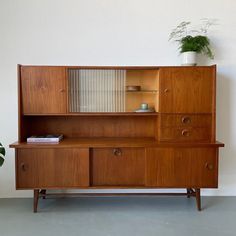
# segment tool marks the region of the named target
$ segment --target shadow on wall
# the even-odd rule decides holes
[[[218,71],[221,71],[217,73],[217,107],[216,109],[217,113],[216,117],[217,131],[216,139],[225,143],[225,148],[220,149],[220,176],[231,175],[235,175],[236,161],[235,157],[236,155],[236,145],[234,139],[233,129],[235,121],[233,120],[234,114],[233,115],[234,109],[233,110],[234,102],[234,97],[235,91],[233,91],[235,86],[233,78],[229,77],[222,73],[222,71],[226,71],[231,74],[232,69],[228,68],[225,68],[218,66]],[[227,184],[228,187],[235,185],[235,178],[228,178],[227,179],[222,178],[222,183],[223,185]],[[220,188],[225,186],[219,186]]]

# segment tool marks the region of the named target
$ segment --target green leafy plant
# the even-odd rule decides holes
[[[2,166],[4,162],[5,150],[5,149],[0,142],[0,166]]]
[[[207,36],[208,31],[211,26],[216,24],[216,20],[204,19],[202,19],[202,26],[198,29],[188,29],[192,22],[185,22],[187,21],[182,22],[174,29],[172,31],[170,35],[169,40],[172,40],[178,42],[180,46],[179,47],[180,53],[189,52],[189,51],[193,51],[197,53],[204,54],[210,58],[213,59],[214,57],[213,53],[210,47],[210,41],[208,37]]]

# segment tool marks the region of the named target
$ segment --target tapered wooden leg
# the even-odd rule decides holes
[[[38,212],[37,211],[38,202],[39,196],[39,190],[38,189],[34,189],[34,213]]]
[[[42,189],[40,192],[40,193],[45,195],[46,193],[46,189]],[[46,199],[46,196],[43,196],[43,199]]]
[[[195,189],[196,199],[197,207],[198,211],[201,211],[201,202],[200,189]]]

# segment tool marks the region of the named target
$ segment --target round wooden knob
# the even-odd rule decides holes
[[[181,132],[182,136],[188,137],[189,135],[190,137],[190,132],[187,130],[186,129],[182,130],[182,134]]]
[[[116,156],[121,156],[122,154],[122,152],[120,148],[117,148],[113,149],[113,154]]]
[[[20,167],[22,171],[27,171],[28,170],[28,166],[24,163],[22,163],[21,162]]]
[[[187,116],[183,116],[185,117],[182,117],[181,121],[183,122],[181,123],[187,124],[191,123],[191,118]]]
[[[165,90],[164,88],[164,93],[168,93],[170,90],[166,88]]]
[[[205,165],[206,169],[211,170],[213,170],[214,166],[213,168],[213,164],[209,163],[206,163]]]

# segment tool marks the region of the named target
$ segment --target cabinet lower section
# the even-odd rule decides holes
[[[41,149],[37,148],[27,149],[17,149],[16,162],[16,189],[38,189],[85,188],[120,188],[183,188],[216,188],[218,184],[218,148],[205,147],[203,148],[177,147],[151,148],[107,148],[47,148]]]
[[[185,188],[187,193],[171,193],[171,195],[185,195],[188,197],[195,197],[199,211],[201,209],[200,194],[200,188],[215,188],[218,184],[218,147],[131,147],[119,148],[115,147],[87,148],[52,148],[49,146],[45,148],[20,148],[16,149],[16,189],[34,189],[34,212],[37,212],[38,198],[45,198],[49,195],[54,195],[46,192],[48,189],[93,188],[156,188]],[[161,195],[153,193],[151,195]]]

